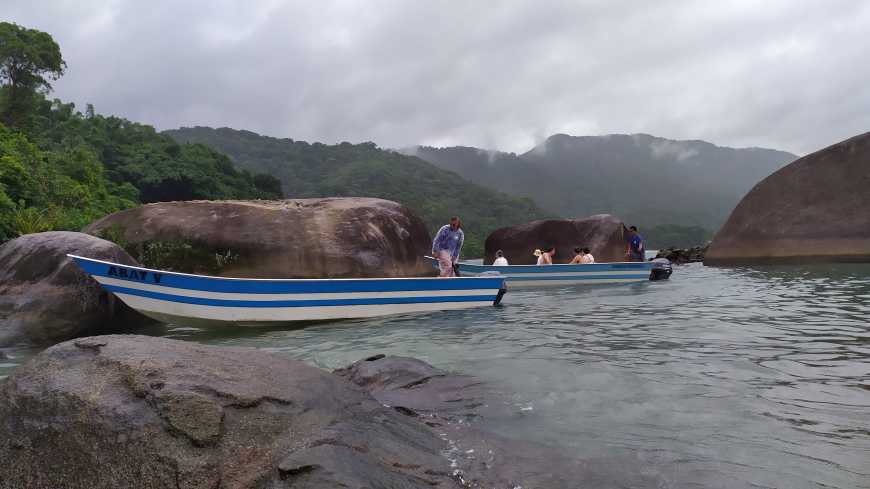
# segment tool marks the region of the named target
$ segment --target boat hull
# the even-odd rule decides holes
[[[652,270],[658,265],[652,262],[621,262],[569,265],[571,264],[537,265],[512,265],[504,266],[482,265],[460,262],[459,271],[463,277],[476,277],[499,274],[505,277],[507,282],[511,288],[520,287],[540,287],[547,286],[619,284],[645,282],[652,279]],[[438,267],[437,260],[431,257],[425,257],[434,267]]]
[[[229,325],[246,326],[274,326],[304,321],[322,321],[460,309],[492,305],[499,301],[504,288],[504,277],[442,279],[434,278],[332,279],[243,279],[184,274],[119,264],[70,255],[83,270],[130,307],[155,320],[193,327]]]

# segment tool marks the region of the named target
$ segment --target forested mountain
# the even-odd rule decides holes
[[[760,180],[796,158],[792,153],[756,148],[737,149],[717,146],[703,141],[676,141],[643,134],[576,137],[557,134],[523,155],[460,147],[439,148],[421,147],[404,150],[444,169],[453,171],[478,184],[516,195],[525,196],[565,217],[584,216],[599,213],[612,213],[643,227],[677,224],[714,230],[720,226],[743,195]]]
[[[491,231],[499,227],[552,216],[529,199],[514,197],[469,182],[455,173],[443,170],[418,158],[380,149],[373,143],[329,145],[262,136],[252,132],[223,128],[193,127],[164,132],[182,143],[203,143],[229,156],[239,168],[273,175],[281,181],[285,195],[294,198],[336,196],[363,196],[384,198],[402,203],[417,212],[433,232],[455,214],[461,216],[466,232],[465,254],[471,256],[482,255],[483,242]]]
[[[180,144],[150,127],[120,118],[96,114],[90,105],[84,115],[72,105],[45,98],[51,87],[49,81],[61,77],[66,67],[58,46],[49,34],[0,21],[0,145],[0,243],[21,234],[50,230],[78,230],[86,224],[109,213],[143,203],[170,200],[249,198],[280,198],[280,183],[272,177],[236,170],[227,156],[205,146],[196,144]]]

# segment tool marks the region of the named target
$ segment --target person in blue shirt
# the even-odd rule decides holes
[[[450,218],[450,223],[441,227],[437,233],[433,241],[432,250],[433,256],[438,260],[440,273],[440,277],[456,277],[455,266],[458,260],[464,240],[464,234],[461,228],[461,221],[456,215]]]
[[[629,241],[626,256],[628,256],[630,261],[638,261],[642,262],[645,261],[645,251],[643,237],[639,234],[636,226],[630,226]]]

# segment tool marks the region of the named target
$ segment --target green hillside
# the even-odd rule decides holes
[[[443,170],[418,158],[380,149],[373,143],[329,145],[262,136],[252,132],[223,128],[193,127],[164,132],[182,143],[203,143],[228,155],[238,167],[249,171],[266,173],[277,177],[281,182],[286,196],[295,198],[337,196],[362,196],[383,198],[399,202],[411,208],[423,218],[433,232],[453,215],[460,215],[467,235],[464,256],[482,256],[483,243],[489,233],[500,227],[551,216],[529,199],[514,197],[470,183],[455,173]]]
[[[280,183],[272,177],[237,170],[226,156],[204,145],[179,143],[147,126],[116,117],[98,115],[90,105],[83,114],[69,104],[46,98],[51,88],[49,81],[61,77],[66,67],[58,47],[49,34],[0,21],[0,242],[28,233],[52,230],[78,230],[86,224],[109,213],[146,202],[197,199],[280,198]]]
[[[432,148],[418,147],[404,150],[443,169],[455,172],[474,183],[514,195],[527,197],[564,217],[579,217],[601,213],[616,214],[628,224],[635,224],[657,236],[658,246],[703,244],[724,221],[739,201],[756,183],[796,158],[794,154],[769,149],[720,147],[707,142],[672,140],[643,134],[576,137],[558,134],[553,136],[526,153],[520,155],[467,147]]]

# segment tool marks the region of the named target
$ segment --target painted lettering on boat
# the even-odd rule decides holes
[[[140,271],[132,269],[128,269],[117,266],[110,266],[107,273],[108,276],[131,280],[148,281],[149,276],[154,283],[160,283],[162,277],[162,273],[152,273],[145,271]]]

